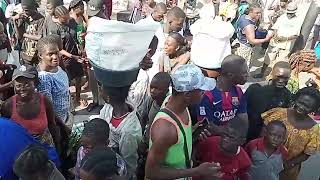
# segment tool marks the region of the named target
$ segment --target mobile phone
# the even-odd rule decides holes
[[[209,126],[209,120],[206,118],[204,118],[197,128],[193,133],[193,137],[198,138],[198,137],[204,130],[205,129]]]

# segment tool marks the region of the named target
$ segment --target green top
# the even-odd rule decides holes
[[[78,45],[82,45],[84,44],[84,40],[81,36],[82,34],[86,32],[86,31],[85,27],[83,23],[78,23],[76,27],[77,39],[78,43],[80,44]]]
[[[158,112],[153,123],[160,119],[165,120],[171,123],[176,127],[178,134],[178,142],[172,146],[168,149],[166,157],[164,163],[165,166],[174,168],[179,169],[185,169],[187,168],[185,160],[184,147],[184,140],[183,135],[177,124],[170,116],[163,112]],[[180,121],[184,129],[186,136],[188,148],[189,157],[191,158],[192,146],[192,125],[190,115],[189,117],[189,121],[188,125],[185,124],[181,121]],[[149,145],[149,149],[150,149],[152,145],[152,141],[150,136]]]

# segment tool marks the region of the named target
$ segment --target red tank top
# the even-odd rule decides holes
[[[43,95],[39,94],[40,98],[40,111],[38,115],[35,118],[31,119],[25,119],[18,114],[16,106],[16,99],[17,95],[13,96],[12,101],[12,112],[11,119],[13,120],[28,130],[29,133],[33,135],[38,135],[43,134],[46,129],[48,128],[48,124],[46,112],[45,104]]]

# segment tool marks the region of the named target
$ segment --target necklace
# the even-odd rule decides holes
[[[130,112],[128,112],[123,115],[119,117],[115,117],[114,114],[112,117],[115,119],[122,119],[127,116]]]

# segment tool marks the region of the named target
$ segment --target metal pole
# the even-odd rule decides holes
[[[319,13],[320,7],[319,9],[319,4],[314,1],[312,1],[305,18],[301,28],[301,30],[299,38],[296,40],[294,45],[291,51],[291,53],[304,49],[305,46],[312,29]]]

